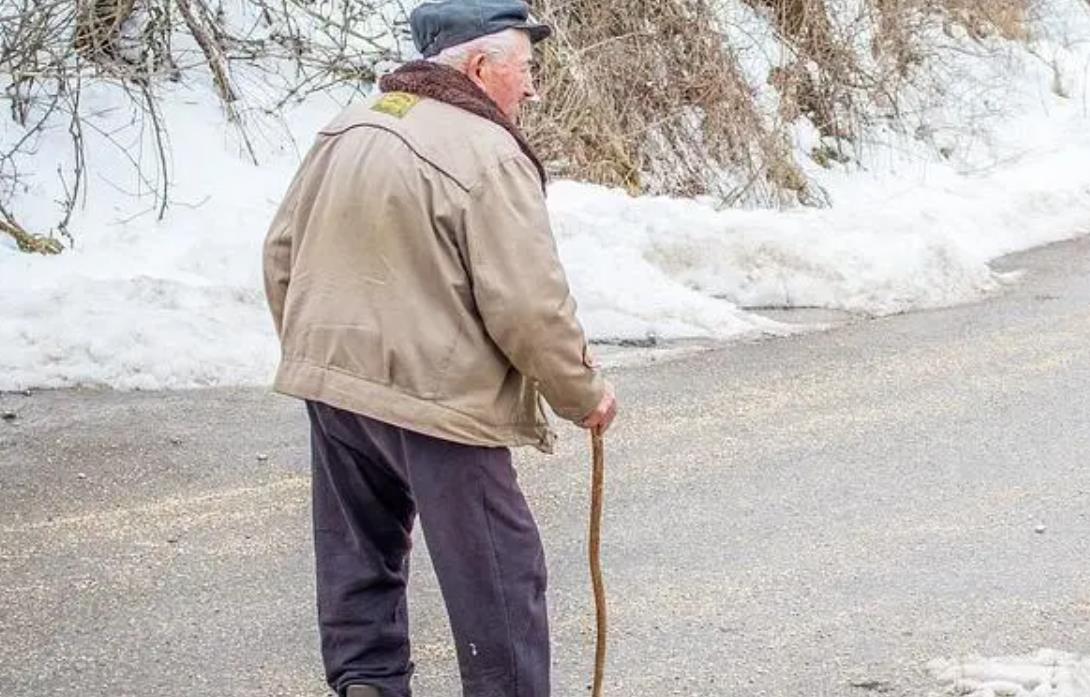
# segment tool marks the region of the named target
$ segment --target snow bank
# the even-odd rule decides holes
[[[264,303],[260,271],[260,242],[269,220],[293,172],[298,152],[287,131],[270,122],[260,130],[268,136],[261,153],[271,159],[258,168],[246,160],[213,99],[178,88],[169,94],[164,110],[172,140],[171,206],[161,223],[146,182],[139,181],[125,157],[154,158],[143,135],[122,128],[111,137],[127,147],[124,153],[97,131],[86,132],[89,164],[97,174],[90,181],[85,207],[73,218],[77,247],[52,258],[20,254],[6,237],[0,238],[0,272],[5,298],[0,308],[0,390],[79,385],[106,385],[124,389],[176,388],[209,385],[262,383],[269,379],[278,350]],[[48,195],[51,171],[36,177],[39,187],[19,208],[29,229],[42,229],[55,222],[55,209]],[[41,162],[63,161],[71,147],[62,127],[44,137],[38,153]],[[313,133],[336,105],[313,103],[295,114],[295,131]],[[116,110],[115,95],[101,86],[84,96]],[[130,120],[125,108],[112,118],[121,125]]]
[[[944,659],[933,661],[928,668],[945,689],[945,693],[970,697],[1090,697],[1090,658],[1044,648],[1033,655],[996,658],[982,658],[976,657],[954,660]]]
[[[741,306],[820,307],[884,314],[969,301],[996,288],[999,280],[987,263],[1010,252],[1090,233],[1090,120],[1074,113],[1070,118],[1010,125],[1028,134],[1039,128],[1039,138],[1001,167],[975,176],[960,175],[949,165],[932,164],[914,173],[900,172],[825,176],[836,205],[828,209],[716,211],[695,201],[648,198],[632,199],[621,193],[564,181],[553,187],[552,205],[565,258],[578,288],[592,287],[602,259],[614,260],[620,268],[644,268],[640,275],[623,274],[630,283],[646,285],[648,296],[658,296],[657,279],[662,276],[696,294],[700,300],[719,296]],[[593,333],[603,336],[647,330],[665,336],[736,332],[738,321],[715,320],[715,315],[702,313],[689,319],[687,328],[652,319],[640,326],[610,321],[616,303],[597,302],[585,314]],[[643,301],[638,287],[622,287]]]

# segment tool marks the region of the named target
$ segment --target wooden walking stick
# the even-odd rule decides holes
[[[594,428],[591,435],[592,439],[593,467],[591,508],[589,538],[589,558],[596,610],[597,633],[592,697],[601,697],[602,693],[606,653],[607,619],[606,599],[600,559],[601,523],[603,508],[604,482],[604,446],[602,433],[599,428]]]

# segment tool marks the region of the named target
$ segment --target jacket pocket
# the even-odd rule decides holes
[[[303,354],[309,362],[350,374],[374,382],[390,386],[397,370],[397,359],[386,346],[381,333],[376,329],[359,325],[312,325],[306,329],[303,339]]]

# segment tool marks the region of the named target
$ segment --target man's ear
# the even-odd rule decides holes
[[[467,75],[476,81],[479,81],[483,79],[482,73],[486,56],[484,53],[477,53],[470,58],[467,64]]]

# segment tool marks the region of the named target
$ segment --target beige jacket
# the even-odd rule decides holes
[[[585,337],[558,257],[537,172],[510,134],[496,124],[445,103],[392,92],[351,106],[322,131],[302,164],[271,225],[263,250],[266,293],[283,348],[274,389],[299,398],[318,401],[426,434],[466,444],[490,446],[533,445],[550,452],[554,439],[539,398],[539,392],[562,418],[578,422],[591,413],[604,395],[604,382],[587,360]]]

